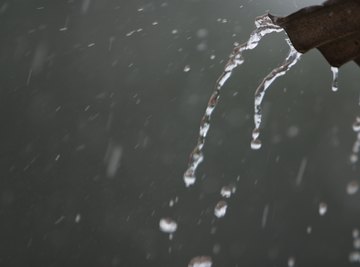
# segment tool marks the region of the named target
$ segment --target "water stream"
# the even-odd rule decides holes
[[[262,38],[266,35],[273,32],[280,32],[284,30],[273,23],[266,13],[265,15],[258,17],[255,21],[256,29],[252,32],[248,41],[234,48],[225,67],[223,72],[216,82],[214,90],[209,100],[204,114],[201,120],[197,143],[189,157],[188,167],[183,176],[185,184],[188,187],[194,184],[196,180],[196,171],[199,165],[203,160],[203,150],[208,132],[210,127],[211,116],[217,106],[220,96],[221,90],[225,83],[230,77],[234,69],[243,63],[244,61],[242,53],[245,51],[254,49],[259,43]]]

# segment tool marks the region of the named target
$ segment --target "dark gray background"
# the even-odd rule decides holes
[[[346,195],[347,182],[359,179],[358,164],[351,165],[348,159],[356,137],[351,127],[358,110],[360,83],[359,68],[351,62],[340,69],[339,92],[332,92],[330,67],[317,51],[311,51],[285,76],[274,83],[265,100],[265,119],[262,134],[263,148],[257,152],[250,149],[254,91],[265,75],[285,58],[287,50],[283,34],[274,34],[264,39],[256,50],[245,53],[245,64],[237,69],[223,90],[220,103],[214,114],[205,150],[205,160],[198,171],[199,181],[190,189],[185,188],[182,179],[189,153],[195,144],[200,120],[214,85],[235,42],[245,42],[254,27],[254,19],[268,10],[275,14],[285,15],[320,1],[282,0],[204,0],[150,1],[128,0],[38,1],[13,0],[0,2],[0,106],[1,110],[0,153],[1,157],[0,196],[0,266],[186,266],[193,256],[212,255],[215,266],[286,266],[289,256],[295,257],[297,266],[345,266],[349,264],[348,257],[353,248],[352,230],[360,225],[360,195]],[[235,182],[238,190],[230,201],[226,218],[214,220],[213,207],[220,198],[220,187]],[[158,228],[159,219],[168,215],[177,220],[179,227],[172,242]],[[301,162],[305,157],[307,164],[301,185],[297,187],[295,182]],[[268,224],[262,229],[262,214],[266,204],[269,208]],[[319,202],[327,202],[328,210],[324,217],[318,215]],[[111,169],[111,155],[120,155],[116,172]],[[170,209],[169,200],[179,197],[179,203]],[[308,226],[312,226],[312,234],[305,233]],[[220,247],[220,253],[213,253],[213,247]],[[186,65],[190,66],[190,72],[183,72]],[[210,234],[213,227],[217,230],[215,234]]]

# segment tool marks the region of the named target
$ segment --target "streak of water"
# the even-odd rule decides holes
[[[301,57],[301,53],[297,52],[295,48],[292,45],[289,39],[286,40],[290,48],[289,53],[284,62],[278,67],[274,69],[264,78],[262,82],[258,87],[255,93],[254,109],[255,111],[254,117],[254,121],[255,127],[252,134],[251,149],[261,149],[261,142],[258,138],[260,134],[260,126],[262,119],[262,112],[261,105],[266,92],[269,87],[277,78],[282,76],[286,74],[289,69],[297,63]]]
[[[265,15],[258,17],[255,22],[256,28],[251,34],[248,41],[234,48],[225,67],[223,72],[216,82],[214,90],[209,100],[205,113],[201,119],[199,133],[197,143],[195,147],[190,155],[189,160],[188,167],[184,174],[184,182],[187,187],[195,183],[196,179],[195,174],[198,166],[203,160],[203,149],[208,131],[209,132],[211,116],[219,101],[221,90],[225,83],[230,77],[233,70],[244,62],[242,55],[242,52],[254,49],[258,44],[262,37],[270,33],[283,31],[283,29],[273,23],[266,13]]]

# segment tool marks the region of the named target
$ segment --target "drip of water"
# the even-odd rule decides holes
[[[331,67],[332,75],[333,75],[332,80],[332,91],[334,92],[338,91],[338,76],[339,68],[335,67]]]
[[[297,63],[300,59],[301,53],[297,52],[291,43],[289,39],[286,40],[290,48],[289,53],[284,62],[278,67],[274,69],[264,78],[262,82],[258,87],[255,93],[254,109],[255,111],[254,117],[254,121],[255,127],[252,134],[251,148],[255,150],[261,148],[261,142],[259,138],[260,132],[260,127],[262,119],[262,112],[261,105],[266,92],[269,87],[277,78],[282,76],[286,74],[289,69]]]
[[[256,28],[251,34],[247,42],[244,43],[235,47],[229,57],[229,59],[225,66],[224,70],[216,82],[214,90],[209,100],[204,114],[201,120],[198,139],[195,147],[190,155],[189,160],[188,167],[184,174],[183,178],[186,186],[188,187],[194,184],[196,180],[195,174],[198,166],[203,160],[203,149],[208,131],[209,132],[211,116],[219,101],[221,89],[232,74],[233,70],[244,62],[242,54],[245,51],[254,49],[262,38],[266,35],[273,32],[280,32],[284,30],[273,23],[266,13],[265,15],[258,17],[255,22]]]

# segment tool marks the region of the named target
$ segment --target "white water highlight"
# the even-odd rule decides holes
[[[338,91],[338,76],[339,68],[335,67],[331,67],[332,75],[333,75],[332,78],[332,91],[334,92]]]

